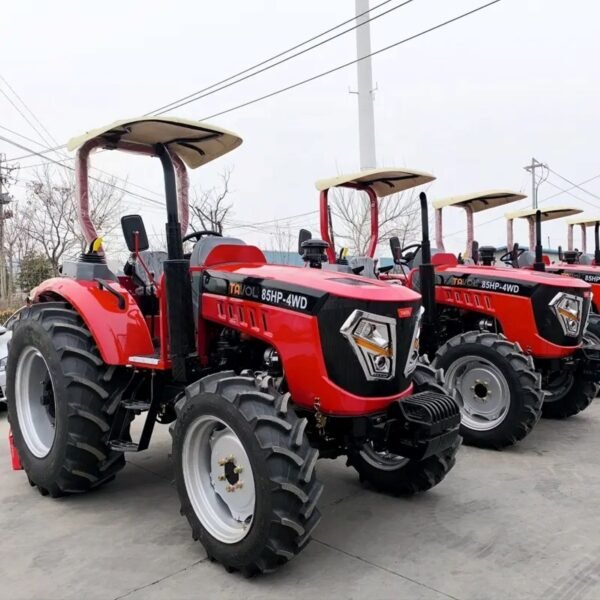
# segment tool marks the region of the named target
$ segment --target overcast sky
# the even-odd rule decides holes
[[[375,109],[378,166],[404,166],[431,172],[438,178],[428,190],[433,198],[490,188],[506,187],[530,193],[530,178],[522,168],[534,156],[576,183],[600,174],[600,120],[600,83],[598,75],[600,5],[589,0],[504,0],[491,8],[373,58],[373,73],[377,85]],[[0,72],[59,141],[121,118],[139,115],[206,86],[353,16],[354,0],[306,0],[299,2],[269,0],[169,1],[105,0],[101,2],[21,0],[3,3],[0,40]],[[348,91],[356,86],[356,66],[254,105],[216,118],[212,122],[241,134],[245,142],[238,150],[193,173],[193,184],[211,187],[224,167],[233,167],[232,181],[235,223],[251,223],[303,213],[318,208],[314,180],[358,169],[357,98]],[[355,33],[350,34],[253,79],[175,111],[180,116],[200,119],[355,58]],[[484,0],[416,0],[371,24],[373,51],[484,3]],[[158,162],[104,152],[94,163],[161,193],[162,187]],[[37,135],[0,94],[0,124],[33,138]],[[477,229],[479,243],[499,245],[506,241],[503,219]],[[574,204],[592,215],[600,200],[575,189],[574,193],[589,204],[563,193],[545,204]],[[553,246],[566,242],[565,226],[556,222],[544,228]],[[569,185],[553,174],[540,189],[541,200]],[[463,229],[462,211],[446,211],[446,232]],[[261,232],[239,229],[231,232],[255,242],[268,240],[270,225]],[[151,228],[159,228],[163,214],[148,204],[141,209]],[[316,226],[316,214],[292,221],[292,227]],[[0,150],[10,158],[24,153],[0,140]],[[448,237],[448,247],[460,250],[465,234]],[[501,209],[476,216],[480,224],[506,212]],[[600,196],[600,178],[584,186]],[[526,229],[523,223],[515,236],[526,244]],[[139,200],[131,200],[130,207],[140,209]],[[23,179],[32,173],[23,168]]]

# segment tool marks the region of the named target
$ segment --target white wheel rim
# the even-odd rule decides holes
[[[254,477],[250,461],[242,443],[234,431],[219,418],[211,415],[204,415],[194,420],[188,428],[183,442],[182,459],[182,470],[187,494],[196,515],[209,534],[221,542],[228,544],[234,544],[244,539],[249,533],[253,520],[256,502]]]
[[[461,415],[462,424],[468,429],[479,431],[489,431],[495,428],[503,422],[507,415],[510,407],[510,388],[504,375],[497,366],[490,361],[482,357],[469,355],[461,357],[452,363],[446,371],[446,386],[454,392],[454,397],[461,407]]]
[[[26,346],[22,352],[18,360],[16,371],[14,397],[20,431],[30,452],[37,458],[44,458],[49,454],[53,446],[56,432],[55,425],[54,385],[46,362],[39,350],[32,346]]]

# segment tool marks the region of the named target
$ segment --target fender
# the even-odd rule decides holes
[[[107,364],[125,366],[130,363],[129,357],[153,354],[154,350],[149,330],[144,318],[136,302],[129,292],[116,281],[110,281],[111,287],[125,299],[125,309],[119,308],[118,299],[108,291],[100,288],[97,282],[76,280],[64,277],[48,279],[32,291],[32,302],[41,302],[51,299],[62,299],[71,304],[84,321],[96,342],[103,361]]]

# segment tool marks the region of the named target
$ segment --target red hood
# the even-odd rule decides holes
[[[385,302],[408,301],[416,301],[420,299],[420,295],[398,283],[394,284],[346,273],[303,267],[267,264],[229,264],[212,265],[209,271],[235,274],[252,278],[295,285],[325,292],[341,297]]]
[[[511,267],[495,267],[476,265],[458,265],[456,266],[446,266],[436,267],[436,272],[445,272],[459,275],[475,275],[479,276],[500,278],[516,282],[530,283],[534,283],[564,288],[569,287],[575,289],[590,289],[590,285],[584,281],[567,276],[563,276],[545,271],[535,271],[531,269],[515,269]]]

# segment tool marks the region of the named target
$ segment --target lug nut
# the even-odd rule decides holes
[[[223,466],[227,463],[227,459],[223,458],[224,459],[219,459],[218,464],[219,466]]]
[[[240,466],[236,466],[234,469],[234,473],[238,474],[243,472],[243,467]]]
[[[219,475],[218,478],[219,481],[224,481],[226,479],[225,475]]]
[[[235,486],[236,490],[237,488],[238,490],[243,488],[243,482],[238,482]]]
[[[229,492],[234,492],[236,488],[236,487],[232,485],[228,485],[227,487],[226,485],[226,491]]]

